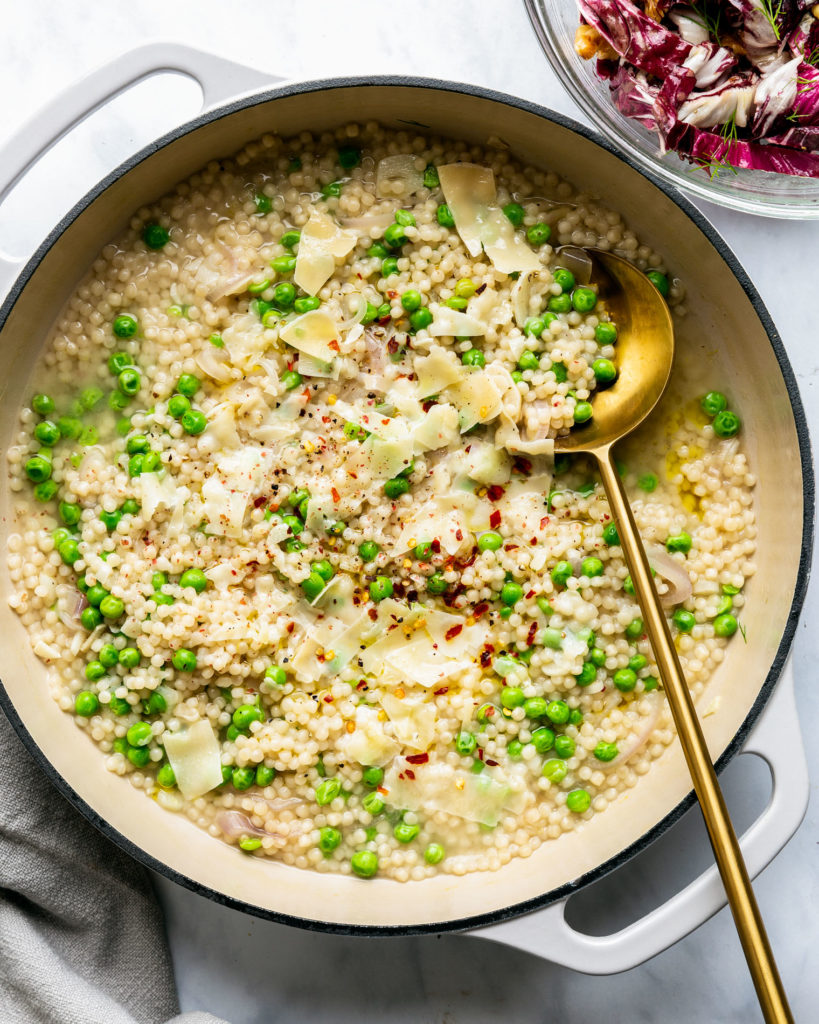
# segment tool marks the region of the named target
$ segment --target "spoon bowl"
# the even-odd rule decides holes
[[[555,439],[555,452],[560,453],[581,452],[610,445],[635,429],[646,419],[661,398],[670,378],[674,355],[674,333],[669,309],[656,287],[640,270],[623,258],[598,249],[586,249],[593,262],[592,279],[598,286],[598,297],[618,328],[617,353],[618,376],[610,387],[595,393],[593,400],[593,417],[588,423],[574,428],[568,435]]]

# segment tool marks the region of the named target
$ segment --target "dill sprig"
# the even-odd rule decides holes
[[[777,40],[780,40],[780,29],[778,21],[781,14],[784,0],[761,0],[761,12],[770,25],[774,33]]]

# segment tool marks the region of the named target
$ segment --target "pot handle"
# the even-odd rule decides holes
[[[694,930],[727,904],[726,898],[715,864],[669,900],[639,920],[617,932],[606,936],[590,936],[573,929],[565,919],[566,899],[522,917],[471,932],[475,936],[507,944],[586,974],[605,975],[628,970],[650,959]],[[741,847],[752,879],[781,851],[801,823],[809,798],[809,781],[794,695],[793,672],[789,662],[765,711],[743,747],[743,752],[759,754],[768,764],[772,775],[772,795],[767,807],[741,838]]]
[[[179,44],[159,42],[139,47],[96,69],[58,94],[17,130],[0,149],[0,203],[35,162],[73,128],[125,89],[148,77],[161,72],[179,72],[196,80],[203,91],[203,109],[207,109],[228,98],[280,82],[282,77],[260,72],[209,53]],[[4,294],[24,262],[0,251],[0,296]]]

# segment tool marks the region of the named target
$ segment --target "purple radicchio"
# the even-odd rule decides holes
[[[738,127],[746,127],[753,107],[756,84],[740,76],[735,76],[717,88],[709,91],[694,93],[679,107],[678,116],[680,121],[698,128],[708,128],[731,123]]]
[[[585,22],[594,27],[603,39],[628,63],[650,75],[663,78],[686,59],[691,48],[679,35],[654,21],[628,0],[578,0],[578,6]]]
[[[675,149],[679,154],[706,168],[723,166],[735,169],[747,169],[781,173],[793,176],[819,177],[819,153],[811,153],[792,148],[736,139],[726,139],[723,135],[707,132],[689,125],[676,140]]]

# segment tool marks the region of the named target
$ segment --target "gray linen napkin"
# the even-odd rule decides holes
[[[180,1015],[171,962],[162,916],[146,871],[89,825],[47,781],[0,711],[0,1021],[4,1024],[161,1024],[173,1016],[169,1024],[221,1024],[213,1015],[197,1012]]]

